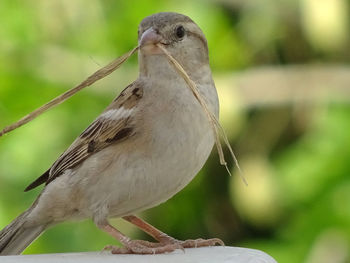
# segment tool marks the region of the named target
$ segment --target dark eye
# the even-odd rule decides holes
[[[178,26],[175,31],[175,33],[177,37],[177,38],[181,39],[183,38],[185,34],[185,30],[183,26]]]

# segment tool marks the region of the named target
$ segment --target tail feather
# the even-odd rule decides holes
[[[0,255],[15,255],[19,254],[28,246],[44,231],[46,227],[42,225],[34,226],[25,226],[26,219],[31,209],[29,209],[20,215],[2,230],[0,232]]]

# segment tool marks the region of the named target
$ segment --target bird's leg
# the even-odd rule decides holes
[[[178,241],[174,238],[159,230],[151,225],[140,218],[133,215],[129,215],[131,216],[127,216],[121,217],[125,220],[131,223],[136,226],[142,230],[146,233],[153,237],[153,238],[161,243],[174,243]]]
[[[191,240],[193,239],[182,241],[174,238],[159,230],[146,222],[140,218],[133,215],[129,215],[131,216],[124,216],[123,219],[133,224],[151,236],[156,240],[160,242],[160,244],[177,244],[181,245],[182,248],[190,248],[199,247],[212,246],[219,245],[224,246],[224,242],[221,240],[217,238],[207,239],[199,239]]]
[[[102,223],[97,225],[99,228],[109,234],[116,239],[122,243],[125,247],[107,246],[106,245],[105,249],[110,250],[114,254],[159,254],[173,251],[178,248],[182,248],[177,244],[166,244],[154,243],[146,241],[140,240],[132,240],[128,237],[115,228],[107,222]]]

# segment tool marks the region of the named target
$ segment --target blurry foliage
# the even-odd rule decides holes
[[[296,104],[246,108],[240,107],[240,98],[222,77],[217,83],[222,109],[221,119],[230,137],[249,183],[246,188],[235,171],[231,178],[219,164],[215,150],[203,169],[190,185],[169,201],[142,214],[143,218],[176,238],[221,237],[227,245],[244,246],[264,250],[281,262],[350,262],[350,108],[348,104],[332,102],[306,105]],[[174,11],[187,14],[199,24],[207,36],[214,77],[224,73],[267,65],[281,68],[288,64],[349,63],[349,2],[345,0],[296,0],[174,1],[134,1],[2,0],[0,4],[0,125],[5,126],[79,82],[102,65],[135,46],[137,42],[137,26],[143,17],[161,11]],[[137,74],[137,56],[111,76],[80,93],[64,104],[0,140],[0,226],[4,226],[32,203],[40,188],[25,194],[23,188],[48,168],[59,155],[72,141]],[[49,230],[25,251],[31,253],[98,250],[115,241],[97,229],[91,220],[78,223],[64,223]],[[149,238],[120,219],[113,221],[123,232],[137,238]]]

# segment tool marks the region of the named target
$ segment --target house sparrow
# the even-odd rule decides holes
[[[125,88],[120,94],[91,125],[87,127],[63,154],[54,163],[45,173],[27,187],[26,191],[45,183],[44,188],[31,207],[20,215],[0,232],[0,255],[19,254],[47,228],[64,221],[91,218],[100,229],[106,232],[121,242],[123,247],[109,247],[113,253],[125,253],[148,254],[170,252],[178,248],[209,246],[224,243],[218,239],[203,239],[180,241],[165,234],[133,214],[158,205],[166,201],[186,186],[200,170],[208,158],[214,143],[214,134],[206,115],[184,80],[170,63],[157,44],[162,44],[166,49],[183,67],[196,84],[210,111],[218,117],[219,103],[209,64],[207,41],[202,31],[188,16],[175,13],[158,13],[145,18],[139,26],[138,39],[140,47],[139,58],[139,76],[137,80]],[[121,217],[135,225],[155,238],[158,242],[150,242],[139,240],[132,240],[109,224],[108,218]]]

